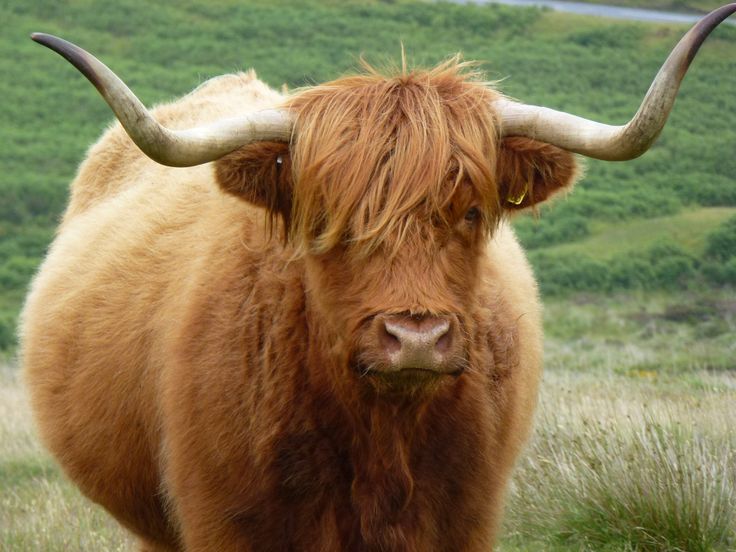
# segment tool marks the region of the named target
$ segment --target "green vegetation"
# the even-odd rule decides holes
[[[179,96],[211,76],[253,66],[270,84],[297,86],[328,79],[353,69],[360,54],[373,61],[398,58],[402,42],[415,64],[433,64],[460,50],[469,59],[481,60],[490,79],[504,79],[500,86],[510,96],[614,123],[624,121],[634,112],[652,77],[685,28],[593,19],[532,9],[401,1],[307,1],[298,3],[258,0],[144,4],[139,0],[122,0],[101,10],[90,0],[12,2],[3,7],[6,32],[0,39],[0,93],[4,99],[0,130],[4,138],[0,160],[0,349],[12,350],[16,318],[28,281],[44,252],[67,197],[67,187],[85,150],[112,118],[105,104],[71,67],[27,38],[30,32],[40,30],[64,36],[91,50],[119,72],[147,104]],[[719,28],[705,45],[684,84],[670,122],[657,145],[641,159],[627,163],[588,162],[587,177],[567,199],[541,209],[541,218],[520,218],[517,223],[523,243],[529,247],[546,295],[586,290],[716,287],[732,284],[735,261],[706,254],[703,246],[716,218],[702,224],[690,214],[736,208],[736,106],[733,101],[736,79],[733,60],[736,28]],[[626,251],[612,241],[630,224],[639,229],[660,219],[662,231],[648,232],[628,241]],[[666,238],[665,247],[654,244],[651,235]],[[645,267],[656,257],[662,265]]]
[[[542,250],[559,255],[571,254],[588,255],[592,258],[601,261],[608,260],[617,255],[627,254],[649,247],[662,240],[671,239],[690,254],[696,256],[705,253],[707,237],[730,217],[736,215],[736,208],[728,207],[705,207],[679,211],[675,214],[630,220],[623,223],[617,222],[591,221],[573,216],[555,221],[557,225],[544,226],[536,224],[534,220],[527,218],[517,225],[517,231],[524,241],[528,250]],[[554,236],[539,236],[540,231],[555,230],[565,232],[570,227],[574,228],[578,227],[577,219],[584,221],[585,233],[581,232],[579,239],[572,241],[570,237],[557,240]]]
[[[702,289],[711,287],[736,285],[736,215],[716,227],[717,222],[736,211],[730,208],[704,208],[671,216],[603,227],[601,232],[574,243],[537,249],[530,252],[530,257],[541,275],[540,282],[543,292],[548,295],[584,291],[601,291],[605,292],[631,289],[662,290]]]

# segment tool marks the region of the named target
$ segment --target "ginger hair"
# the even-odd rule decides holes
[[[291,146],[294,187],[289,237],[300,251],[319,254],[328,252],[341,242],[359,246],[355,249],[367,255],[382,246],[389,252],[397,250],[408,234],[429,218],[436,223],[451,224],[447,203],[461,183],[469,182],[478,201],[485,227],[491,229],[500,217],[498,188],[495,184],[495,153],[499,141],[497,116],[488,106],[499,95],[483,81],[473,65],[456,56],[430,70],[407,70],[406,65],[383,72],[363,62],[364,72],[301,91],[287,101],[287,105],[296,115],[295,139]]]

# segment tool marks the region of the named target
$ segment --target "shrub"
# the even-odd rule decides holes
[[[31,225],[19,227],[11,225],[4,225],[0,227],[0,263],[6,262],[12,257],[17,257],[40,258],[44,256],[47,248],[52,238],[53,232],[49,227],[39,227]]]
[[[634,289],[652,289],[654,287],[655,276],[651,262],[641,257],[626,255],[615,256],[609,263],[609,290]]]
[[[727,261],[736,256],[736,217],[731,217],[714,231],[709,234],[707,238],[705,253],[706,258],[716,261]]]
[[[620,49],[640,40],[644,33],[642,28],[630,26],[625,27],[615,26],[601,27],[574,32],[570,37],[571,42],[585,48],[603,48]]]
[[[736,286],[736,256],[724,263],[714,262],[708,262],[704,263],[702,270],[705,277],[711,282],[717,285],[727,285]]]
[[[661,259],[653,267],[655,280],[659,287],[665,289],[674,289],[684,287],[688,280],[695,276],[696,272],[694,262],[692,259],[686,256],[680,255]]]
[[[697,173],[691,173],[684,175],[679,175],[675,178],[670,178],[671,186],[681,199],[689,203],[693,203],[705,206],[736,206],[736,188],[733,184],[732,178],[720,175]]]
[[[17,322],[14,314],[7,312],[0,312],[0,350],[5,351],[12,349],[16,344],[16,326]]]
[[[588,236],[590,232],[587,219],[577,215],[565,217],[555,216],[534,219],[529,217],[519,220],[515,225],[518,237],[525,248],[532,249],[578,240]]]
[[[535,268],[543,293],[551,295],[582,291],[602,292],[629,289],[685,289],[697,277],[700,264],[698,260],[672,241],[662,240],[643,252],[618,255],[607,261],[598,261],[586,255],[565,254],[557,255],[542,251],[530,252],[530,260]],[[728,278],[720,272],[711,280]]]
[[[571,254],[561,255],[553,255],[543,252],[533,252],[529,257],[536,270],[542,292],[546,294],[557,294],[572,291],[596,291],[606,289],[608,281],[607,268],[605,264],[594,260],[588,256]]]
[[[17,256],[11,258],[0,267],[0,290],[15,290],[26,286],[35,272],[39,262],[38,259]]]

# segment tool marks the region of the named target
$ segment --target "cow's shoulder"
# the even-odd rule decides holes
[[[197,179],[215,186],[210,165],[185,169],[174,169],[157,164],[144,155],[130,139],[117,121],[110,126],[89,150],[71,186],[71,199],[64,218],[64,222],[104,200],[113,198],[119,193],[135,186],[157,186],[162,182]],[[182,129],[205,125],[218,120],[234,117],[256,110],[268,108],[282,102],[283,96],[258,79],[253,71],[249,71],[215,77],[205,82],[188,94],[171,102],[158,105],[152,112],[155,118],[171,129]]]

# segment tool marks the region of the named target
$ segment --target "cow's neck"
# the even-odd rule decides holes
[[[398,401],[394,402],[378,399],[352,418],[354,437],[351,448],[351,461],[353,466],[354,478],[351,493],[352,504],[358,514],[363,538],[378,549],[394,550],[404,548],[398,540],[405,540],[410,537],[406,527],[416,524],[414,497],[417,474],[413,470],[414,446],[420,446],[424,440],[421,419],[426,410],[425,405]]]
[[[423,529],[419,525],[430,521],[424,511],[421,516],[417,498],[417,485],[425,489],[434,483],[418,480],[430,476],[440,477],[444,475],[417,468],[423,451],[433,454],[426,448],[436,446],[430,433],[436,425],[431,418],[436,417],[438,409],[431,406],[439,399],[446,408],[452,408],[458,397],[443,396],[388,397],[375,392],[367,382],[356,379],[340,360],[325,353],[325,342],[311,349],[312,379],[316,391],[310,394],[320,401],[308,410],[318,414],[313,422],[331,441],[334,448],[342,452],[335,455],[349,464],[340,472],[349,474],[348,486],[340,491],[347,494],[344,504],[350,508],[356,524],[351,530],[360,534],[360,540],[372,550],[422,550]]]

